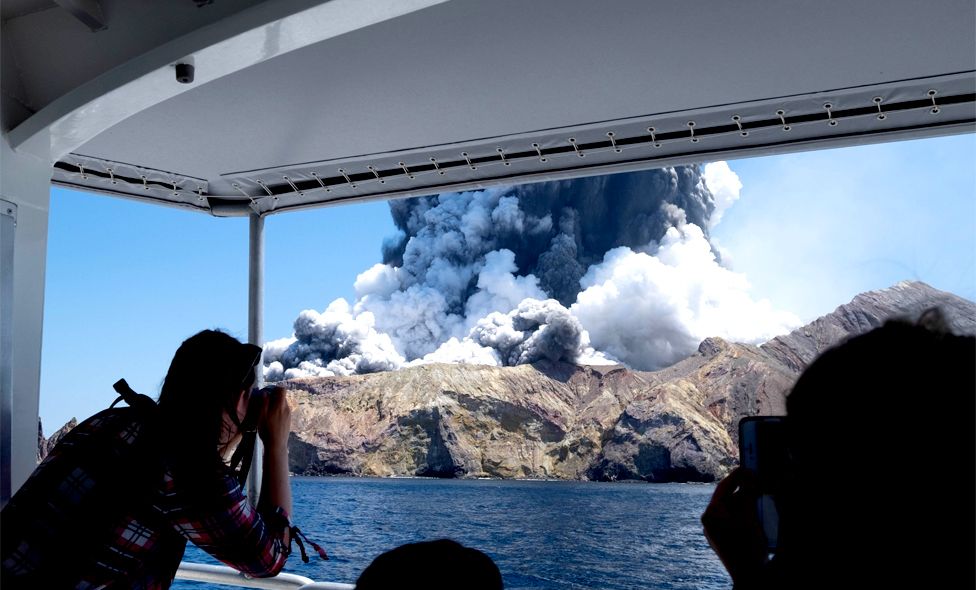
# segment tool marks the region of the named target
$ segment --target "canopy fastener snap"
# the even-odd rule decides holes
[[[747,137],[749,133],[743,129],[741,122],[741,117],[737,114],[731,116],[731,118],[736,124],[738,128],[740,136]]]
[[[585,153],[581,151],[579,147],[575,138],[571,137],[567,140],[573,147],[578,157],[585,157]]]
[[[929,112],[932,114],[937,114],[940,112],[940,108],[936,102],[935,96],[937,95],[937,91],[934,89],[930,89],[927,93],[931,100],[933,105]]]
[[[647,130],[650,133],[654,148],[661,148],[661,143],[657,141],[656,136],[656,131],[655,127],[648,127]]]
[[[311,172],[310,175],[318,182],[321,187],[322,188],[326,190],[326,192],[331,192],[331,190],[323,181],[316,172]]]
[[[823,108],[827,111],[828,119],[828,124],[831,126],[836,126],[839,122],[833,118],[832,112],[833,104],[828,102],[823,105]]]
[[[343,177],[349,186],[353,189],[357,188],[356,184],[355,184],[342,168],[339,168],[338,171]]]
[[[539,161],[545,163],[543,162],[547,162],[547,158],[543,155],[541,148],[541,146],[537,143],[531,143],[532,146],[536,151],[539,157]]]
[[[298,189],[298,188],[292,180],[287,176],[283,176],[283,178],[286,182],[292,189],[292,190],[300,196],[304,196],[304,193]]]
[[[398,163],[401,168],[409,179],[414,179],[415,177],[409,170],[405,163],[401,161],[401,162]]]
[[[274,194],[265,183],[261,180],[256,180],[256,183],[266,192],[269,197],[274,197],[275,195]]]
[[[882,105],[883,99],[879,96],[875,96],[872,100],[877,107],[878,111],[877,120],[886,120],[886,115],[882,109]]]
[[[786,123],[785,118],[785,111],[781,109],[776,111],[777,116],[779,117],[781,122],[783,131],[788,132],[791,130],[791,126]]]
[[[374,176],[379,182],[381,184],[385,184],[385,179],[384,181],[378,172],[372,165],[368,165],[367,168]]]

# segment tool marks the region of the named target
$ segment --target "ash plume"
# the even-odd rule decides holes
[[[726,208],[736,201],[742,184],[724,162],[700,166],[681,167],[390,201],[390,209],[398,232],[382,246],[383,261],[357,276],[355,304],[336,299],[322,314],[307,309],[296,320],[294,336],[269,343],[264,358],[268,380],[301,376],[373,372],[426,362],[460,362],[512,365],[547,359],[591,364],[621,362],[642,370],[662,367],[690,354],[706,336],[722,336],[744,341],[760,341],[787,330],[799,321],[749,297],[746,279],[722,266],[708,233]],[[720,318],[727,314],[738,314],[726,326]]]
[[[394,221],[400,233],[396,240],[384,246],[383,264],[407,269],[407,288],[416,281],[423,282],[428,259],[420,251],[439,238],[448,240],[438,252],[447,260],[468,265],[489,252],[504,249],[514,252],[519,274],[536,276],[543,291],[566,306],[571,305],[580,289],[579,281],[590,265],[601,260],[608,250],[621,246],[641,248],[663,236],[672,221],[661,205],[674,205],[683,210],[689,222],[707,230],[715,203],[698,167],[679,167],[525,185],[509,189],[442,195],[392,201],[390,205]]]

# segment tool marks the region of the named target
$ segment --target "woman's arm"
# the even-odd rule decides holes
[[[215,487],[206,492],[183,496],[185,503],[169,513],[175,528],[185,537],[221,561],[253,577],[268,577],[276,575],[282,568],[290,551],[289,519],[292,507],[288,467],[287,443],[290,426],[290,409],[284,388],[276,387],[266,389],[263,399],[265,406],[258,432],[264,444],[264,469],[259,508],[251,506],[236,480],[229,472],[218,476]]]
[[[186,490],[187,483],[178,484],[171,478],[167,478],[164,491],[164,511],[177,532],[220,561],[252,577],[268,577],[276,575],[282,568],[290,552],[288,534],[288,515],[282,508],[266,505],[259,510],[251,505],[234,476],[228,471],[222,474],[215,474],[214,479],[207,482],[195,481],[191,484],[198,489],[194,491]]]
[[[267,400],[262,422],[259,426],[259,432],[264,445],[263,474],[261,497],[261,505],[267,503],[281,508],[290,515],[292,511],[292,503],[288,467],[288,438],[290,430],[290,409],[285,388],[277,386],[265,389]]]

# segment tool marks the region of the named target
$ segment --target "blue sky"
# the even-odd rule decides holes
[[[884,287],[906,279],[920,280],[972,300],[976,299],[976,135],[891,143],[728,162],[743,184],[739,201],[727,211],[712,235],[732,254],[731,266],[748,277],[755,293],[799,315],[805,321],[823,315],[860,292]]]
[[[743,184],[740,197],[712,232],[734,270],[748,276],[754,298],[768,298],[776,308],[793,312],[806,321],[828,312],[860,292],[889,286],[902,279],[919,279],[974,301],[976,292],[976,135],[969,135],[734,161],[728,162]],[[40,412],[47,435],[72,417],[84,418],[113,401],[112,382],[124,376],[136,390],[155,396],[175,349],[183,339],[203,328],[220,327],[243,339],[246,335],[247,277],[247,220],[217,219],[195,213],[55,188],[51,195]],[[380,260],[381,241],[395,231],[385,202],[345,206],[273,216],[266,219],[265,339],[291,335],[291,323],[303,308],[323,309],[338,296],[352,301],[355,276]]]

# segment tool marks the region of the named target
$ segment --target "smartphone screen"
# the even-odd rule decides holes
[[[758,416],[743,418],[739,424],[740,465],[753,473],[759,487],[760,497],[757,503],[758,513],[767,542],[767,550],[772,553],[776,551],[778,545],[779,517],[777,507],[777,496],[781,491],[789,459],[785,429],[786,419],[781,416]]]

